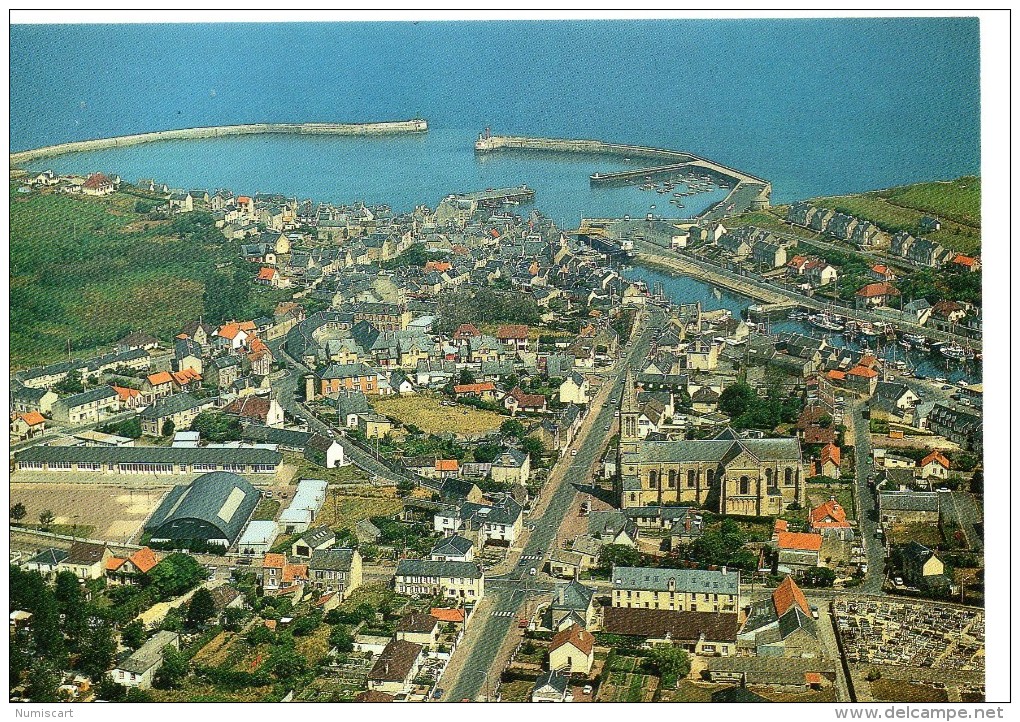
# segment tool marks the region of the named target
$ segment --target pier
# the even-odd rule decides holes
[[[535,190],[530,188],[526,185],[506,188],[491,188],[479,191],[457,194],[453,197],[459,200],[472,202],[481,207],[492,208],[507,204],[517,204],[531,202],[535,197]]]
[[[268,123],[202,127],[160,131],[59,144],[11,153],[9,162],[12,167],[41,159],[70,153],[102,150],[168,140],[185,140],[247,135],[274,134],[309,135],[370,136],[428,132],[428,122],[423,119],[366,123]]]
[[[710,176],[716,181],[732,187],[726,198],[712,206],[691,220],[718,220],[727,216],[770,207],[771,182],[687,152],[641,146],[607,143],[602,141],[503,136],[493,136],[486,132],[475,141],[475,152],[490,152],[509,149],[551,152],[565,152],[647,159],[656,163],[643,168],[609,173],[594,173],[589,178],[591,185],[621,185],[648,177],[654,178],[683,173],[696,173]]]

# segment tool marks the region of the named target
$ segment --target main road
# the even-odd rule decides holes
[[[475,621],[456,656],[466,655],[451,667],[456,677],[442,681],[447,686],[446,701],[475,700],[483,690],[490,693],[502,671],[504,662],[500,653],[525,601],[538,592],[549,589],[549,584],[537,575],[554,546],[559,528],[571,506],[578,490],[591,484],[593,467],[600,458],[611,434],[617,404],[611,401],[620,398],[627,370],[635,370],[647,354],[652,337],[662,326],[662,310],[650,306],[642,315],[641,327],[594,403],[590,416],[575,442],[576,455],[566,455],[557,463],[567,465],[561,479],[550,480],[551,494],[544,512],[530,522],[532,530],[515,567],[505,575],[486,579],[485,610],[478,614],[484,617]]]
[[[879,525],[879,513],[876,496],[868,484],[868,479],[874,475],[874,466],[871,450],[869,425],[862,416],[863,401],[853,401],[850,406],[850,414],[853,430],[856,482],[855,495],[859,518],[858,528],[860,532],[868,561],[868,568],[863,584],[857,589],[863,593],[877,593],[881,592],[885,577],[885,551],[883,543],[877,536]]]

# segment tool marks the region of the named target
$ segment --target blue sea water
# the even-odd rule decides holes
[[[776,202],[979,172],[979,26],[975,18],[510,22],[443,22],[11,26],[11,147],[16,150],[67,141],[171,128],[253,122],[298,121],[359,122],[424,116],[432,128],[428,136],[390,139],[257,138],[170,143],[58,158],[42,163],[59,170],[106,170],[130,179],[155,177],[173,185],[275,191],[323,200],[385,202],[398,209],[436,202],[445,193],[524,181],[538,190],[537,206],[564,223],[586,215],[667,211],[662,197],[629,189],[588,189],[587,174],[619,166],[603,158],[501,156],[478,159],[470,148],[475,135],[486,125],[498,133],[590,138],[689,150],[772,180]],[[680,215],[701,210],[692,202]],[[701,207],[717,198],[697,197]]]

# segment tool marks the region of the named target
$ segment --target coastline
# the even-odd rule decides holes
[[[64,143],[11,153],[8,161],[12,167],[42,159],[71,153],[93,151],[168,140],[196,139],[260,134],[331,135],[356,136],[423,133],[428,131],[428,122],[423,119],[361,123],[266,123],[200,127],[159,131]]]

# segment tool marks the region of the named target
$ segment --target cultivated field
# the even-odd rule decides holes
[[[51,483],[44,484],[24,483],[11,483],[10,488],[10,500],[12,505],[20,502],[26,506],[27,515],[23,521],[27,524],[38,523],[40,513],[48,509],[56,515],[55,525],[63,528],[54,531],[68,530],[76,524],[80,535],[89,534],[96,538],[123,542],[136,535],[141,525],[162,499],[169,486],[141,489],[122,487]]]
[[[378,413],[395,418],[405,425],[414,425],[426,433],[439,434],[451,433],[467,435],[482,435],[495,430],[507,419],[504,415],[461,405],[449,406],[440,405],[440,397],[430,394],[407,396],[393,396],[375,401],[374,406]]]
[[[350,489],[341,489],[342,493],[334,497],[332,491],[340,487],[331,486],[324,504],[315,520],[316,525],[324,525],[336,528],[352,529],[360,520],[376,516],[393,515],[402,509],[402,500],[396,496],[395,489],[391,488],[357,487]]]

